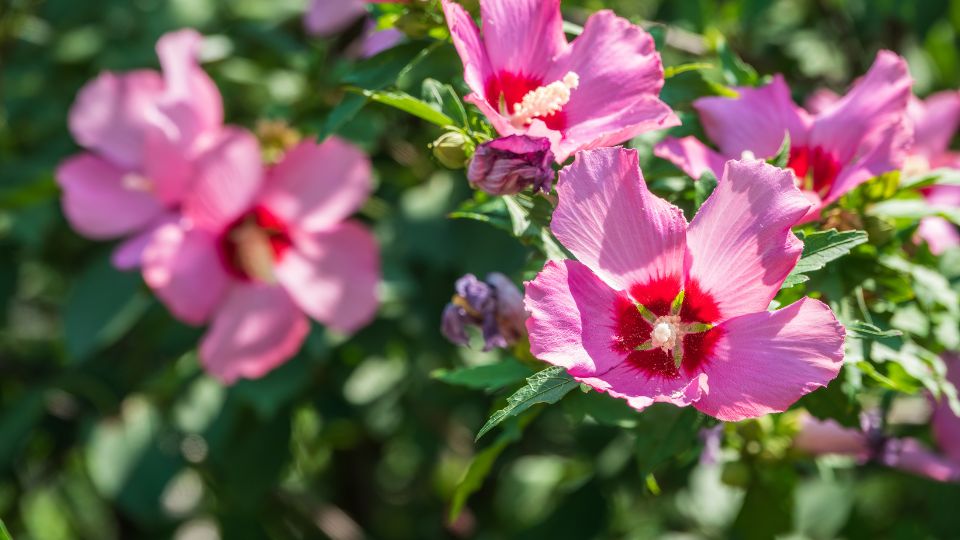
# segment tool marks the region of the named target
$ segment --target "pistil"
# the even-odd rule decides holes
[[[519,103],[514,104],[514,111],[509,117],[511,124],[518,129],[527,125],[535,118],[543,118],[551,116],[560,111],[570,101],[571,91],[579,87],[579,76],[573,72],[568,72],[561,81],[556,81],[528,92]],[[501,113],[506,113],[506,104],[501,102]]]

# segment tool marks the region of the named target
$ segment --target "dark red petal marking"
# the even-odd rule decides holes
[[[230,275],[240,280],[249,281],[253,279],[242,266],[240,257],[238,245],[234,239],[234,234],[239,227],[254,224],[267,234],[274,256],[274,263],[279,262],[292,244],[287,225],[278,217],[265,207],[257,207],[237,219],[228,227],[218,240],[218,252],[224,267]]]
[[[637,284],[630,288],[630,296],[621,296],[614,307],[615,314],[613,351],[626,355],[626,361],[630,367],[650,377],[673,379],[680,377],[681,373],[675,366],[671,354],[658,349],[637,352],[635,348],[649,340],[652,328],[637,310],[635,302],[639,302],[658,316],[669,315],[670,305],[680,290],[678,278],[660,278],[645,284]],[[708,360],[717,341],[722,336],[722,330],[715,328],[707,332],[687,335],[683,338],[684,354],[681,368],[686,376],[695,376]],[[714,324],[720,321],[720,313],[716,303],[709,294],[703,292],[698,283],[692,280],[685,287],[684,303],[680,315],[683,323],[697,322]]]
[[[514,112],[514,105],[521,102],[524,96],[530,92],[544,86],[544,81],[540,78],[519,74],[504,71],[486,81],[484,90],[487,101],[495,110],[500,111],[501,95],[505,104],[507,116]],[[550,129],[561,131],[566,127],[566,115],[562,110],[546,117],[539,117]]]
[[[789,168],[793,169],[801,183],[801,188],[816,193],[822,197],[826,196],[830,191],[842,168],[838,159],[828,151],[819,146],[812,149],[805,147],[795,147],[791,148],[788,164]]]

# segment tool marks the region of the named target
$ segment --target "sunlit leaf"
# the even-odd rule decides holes
[[[476,435],[477,441],[485,434],[509,417],[516,416],[536,404],[543,403],[550,404],[555,403],[580,384],[568,374],[565,369],[559,366],[553,366],[535,374],[527,379],[527,384],[519,389],[507,399],[508,405],[504,408],[494,413]]]

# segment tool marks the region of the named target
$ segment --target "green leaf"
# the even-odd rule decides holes
[[[715,189],[718,183],[716,176],[710,171],[706,171],[701,176],[694,184],[695,192],[694,191],[696,209],[699,209],[702,205],[709,197]]]
[[[456,121],[457,125],[464,128],[468,127],[469,123],[469,118],[466,110],[462,102],[453,87],[448,84],[444,84],[432,79],[427,79],[423,82],[421,92],[423,100],[443,112],[448,116]]]
[[[393,84],[408,70],[429,54],[439,44],[435,43],[425,46],[428,42],[420,40],[396,46],[355,64],[343,78],[341,83],[371,90],[379,90]]]
[[[520,381],[533,374],[532,370],[515,359],[509,358],[497,364],[484,365],[465,368],[452,371],[446,370],[437,370],[431,373],[431,377],[446,383],[475,389],[496,390]]]
[[[727,83],[734,86],[756,86],[759,82],[759,76],[756,70],[744,61],[732,51],[725,39],[721,38],[716,48],[721,61],[721,67]]]
[[[925,199],[891,199],[873,205],[869,210],[871,214],[881,217],[914,221],[927,217],[941,217],[954,223],[960,225],[960,209],[950,207],[930,205]]]
[[[850,336],[868,340],[902,336],[903,332],[894,329],[888,330],[883,330],[876,326],[862,321],[857,321],[846,326],[847,335]]]
[[[81,274],[67,300],[63,312],[63,327],[66,350],[73,362],[81,362],[99,349],[111,345],[133,327],[153,301],[143,291],[139,272],[120,272],[113,267],[108,257],[104,256],[93,263]]]
[[[12,538],[1,518],[0,518],[0,540],[12,540]]]
[[[668,79],[680,74],[692,71],[700,71],[708,69],[712,69],[716,66],[707,62],[693,62],[691,63],[682,64],[675,66],[669,66],[664,69],[664,78]]]
[[[839,232],[834,229],[826,231],[820,231],[803,236],[804,246],[802,255],[794,270],[787,276],[782,288],[787,288],[804,282],[810,279],[804,274],[824,268],[827,264],[847,254],[854,248],[869,241],[866,231],[847,231]]]
[[[791,143],[789,131],[784,132],[784,139],[776,155],[767,161],[768,163],[780,168],[786,168],[788,164],[790,155]]]
[[[348,87],[348,91],[359,93],[371,100],[397,109],[417,117],[441,127],[455,126],[454,120],[429,104],[401,91],[377,91],[365,90],[360,88]]]
[[[527,379],[527,383],[507,399],[508,405],[492,415],[478,433],[475,440],[479,440],[483,436],[506,419],[517,415],[527,410],[535,404],[543,403],[554,404],[579,385],[561,366],[553,366],[535,374]]]
[[[564,20],[563,23],[563,29],[564,33],[569,35],[576,36],[581,35],[583,31],[583,27],[574,23]]]
[[[503,197],[512,225],[512,233],[518,237],[522,237],[532,224],[528,209],[521,205],[514,196],[508,195]]]
[[[640,415],[636,430],[636,455],[640,474],[645,475],[654,472],[657,467],[687,450],[698,449],[696,444],[700,430],[703,426],[703,416],[693,408],[678,408],[661,407],[646,410]]]

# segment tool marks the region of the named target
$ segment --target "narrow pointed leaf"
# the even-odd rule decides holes
[[[506,419],[517,415],[527,410],[533,405],[541,403],[553,404],[557,402],[570,391],[580,384],[568,374],[565,369],[559,366],[553,366],[535,374],[527,379],[527,383],[507,399],[508,405],[492,415],[478,433],[476,441]]]

